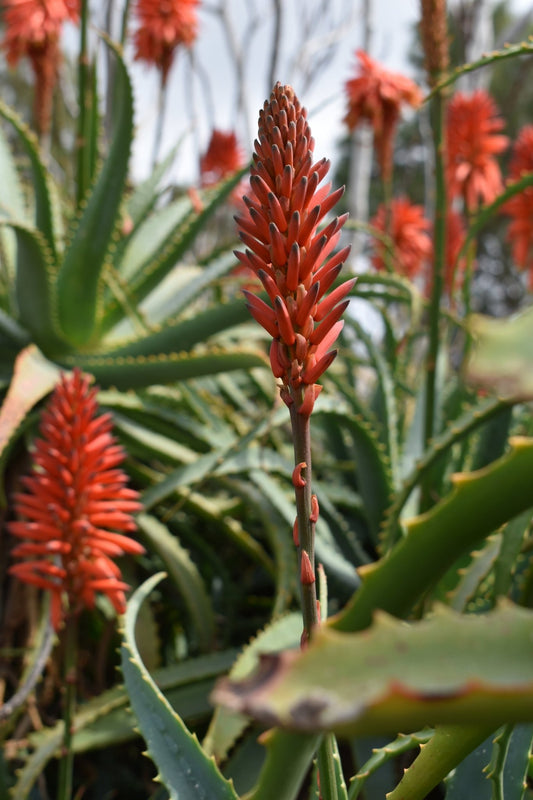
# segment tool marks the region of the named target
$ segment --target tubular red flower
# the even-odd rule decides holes
[[[196,39],[198,27],[197,8],[200,0],[137,0],[136,11],[139,22],[139,26],[135,34],[135,59],[142,60],[154,65],[161,70],[162,78],[165,83],[172,64],[176,48],[180,45],[190,47]]]
[[[523,191],[509,199],[501,210],[512,218],[508,229],[507,238],[511,243],[513,256],[517,266],[522,269],[529,269],[529,287],[533,290],[533,187],[529,186]],[[509,177],[514,181],[518,180],[525,174],[533,171],[533,125],[527,125],[522,128],[514,145],[513,152],[509,167]]]
[[[110,432],[112,422],[109,414],[98,414],[97,388],[90,389],[88,379],[76,368],[71,377],[63,375],[41,417],[41,438],[35,442],[34,465],[31,475],[21,480],[25,490],[13,496],[14,510],[21,520],[8,523],[11,535],[26,541],[14,548],[12,554],[15,559],[33,558],[13,565],[9,572],[26,582],[52,592],[52,620],[55,630],[59,628],[67,608],[73,614],[85,606],[93,607],[97,590],[106,594],[118,613],[123,613],[126,605],[124,590],[129,587],[120,580],[120,570],[110,558],[128,553],[138,555],[145,551],[140,544],[123,533],[133,532],[136,526],[131,514],[141,509],[137,492],[126,487],[127,475],[116,466],[126,457]]]
[[[389,180],[392,168],[393,139],[401,108],[405,104],[417,109],[421,104],[423,97],[420,89],[413,81],[404,76],[385,69],[362,50],[357,50],[356,55],[359,62],[357,76],[347,81],[345,88],[347,97],[348,109],[345,120],[349,130],[353,130],[361,121],[366,120],[372,126],[378,162],[384,178]]]
[[[4,11],[5,36],[3,44],[9,65],[14,67],[22,56],[30,59],[36,80],[34,109],[37,123],[41,132],[47,132],[50,126],[53,91],[56,83],[61,56],[59,48],[59,41],[63,25],[68,20],[77,23],[79,19],[79,0],[4,0]]]
[[[397,273],[411,279],[419,274],[424,264],[432,257],[432,243],[429,232],[432,224],[424,217],[424,210],[421,205],[412,204],[405,196],[393,200],[391,204],[390,217],[390,233],[393,248],[392,259],[392,266]],[[377,237],[374,241],[374,254],[371,261],[377,270],[384,270],[386,266],[386,243]],[[370,224],[379,231],[385,233],[386,227],[386,210],[382,204]]]
[[[462,196],[467,210],[476,210],[479,204],[492,202],[503,189],[503,185],[500,168],[494,156],[507,148],[509,140],[507,136],[499,134],[504,125],[493,99],[486,91],[480,89],[469,95],[457,92],[449,103],[446,128],[447,164],[447,178],[450,198]]]
[[[252,161],[249,195],[244,198],[246,212],[236,217],[240,238],[248,249],[236,255],[242,264],[250,268],[260,280],[272,305],[267,307],[275,316],[274,331],[272,314],[246,297],[252,314],[274,338],[270,353],[273,374],[282,380],[281,395],[286,405],[295,406],[299,413],[308,416],[321,389],[310,378],[320,375],[335,357],[335,351],[319,353],[321,369],[316,369],[318,348],[325,337],[330,345],[334,339],[326,333],[332,329],[338,334],[342,326],[335,325],[344,307],[338,304],[353,287],[353,279],[334,290],[331,302],[324,296],[335,280],[350,248],[335,252],[347,214],[333,220],[319,231],[319,226],[341,196],[342,188],[332,192],[329,183],[321,185],[328,172],[329,163],[325,158],[315,162],[313,158],[314,143],[306,115],[291,87],[277,83],[259,115],[259,129]],[[321,311],[316,321],[317,303],[322,297]]]

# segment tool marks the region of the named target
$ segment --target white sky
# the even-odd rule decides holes
[[[189,61],[186,52],[178,55],[176,67],[170,76],[161,154],[165,154],[184,135],[184,140],[172,171],[173,178],[178,181],[192,181],[196,179],[199,154],[206,148],[212,125],[227,131],[234,126],[235,83],[233,70],[219,24],[212,15],[202,10],[200,30],[194,54],[210,86],[214,112],[207,107],[201,83],[196,80],[191,86]],[[335,51],[335,56],[319,79],[304,96],[295,82],[294,87],[301,101],[308,109],[318,157],[326,156],[335,161],[336,150],[335,143],[342,134],[342,119],[345,113],[343,88],[346,80],[353,72],[354,52],[362,43],[361,25],[357,16]],[[371,55],[390,69],[409,73],[408,49],[412,41],[412,27],[419,19],[419,0],[373,0],[374,5]],[[143,178],[150,169],[155,118],[157,114],[158,78],[155,69],[136,63],[133,68],[137,102],[137,134],[132,165],[135,178]],[[252,67],[247,94],[249,105],[252,110],[250,130],[246,131],[242,125],[236,131],[243,146],[250,151],[254,136],[257,111],[266,97],[266,64],[268,59],[267,46],[270,40],[267,26],[264,38],[254,40],[250,59],[246,63]],[[282,49],[286,56],[283,62],[286,66],[291,56],[292,25],[298,25],[298,14],[306,0],[283,0],[291,19],[284,33]],[[511,0],[511,7],[519,13],[532,8],[532,0]],[[237,28],[240,18],[244,19],[242,4],[251,0],[232,0]],[[329,0],[342,6],[354,8],[354,0]],[[283,66],[278,77],[282,82],[293,82],[292,75],[283,74]],[[263,0],[265,10],[269,8],[268,0]],[[190,134],[191,126],[196,130],[194,135]]]

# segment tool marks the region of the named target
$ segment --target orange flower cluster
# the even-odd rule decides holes
[[[504,124],[490,95],[485,90],[477,90],[471,95],[456,93],[449,104],[446,128],[447,164],[447,180],[450,199],[461,196],[468,211],[477,209],[479,203],[491,203],[503,189],[503,183],[500,168],[494,156],[508,147],[508,137],[500,134]]]
[[[406,104],[414,108],[419,107],[423,99],[421,90],[413,81],[399,74],[386,70],[361,49],[355,53],[359,61],[358,74],[346,82],[345,86],[348,104],[348,110],[344,121],[351,132],[362,120],[367,120],[372,125],[378,162],[384,179],[389,180],[392,173],[393,153],[393,140],[402,105]]]
[[[530,268],[529,279],[529,286],[533,291],[533,188],[531,186],[509,199],[504,205],[502,210],[512,218],[507,235],[512,245],[512,251],[515,262],[522,269]],[[518,180],[526,173],[533,172],[533,125],[526,125],[520,132],[514,146],[509,168],[509,176],[514,181]]]
[[[10,572],[22,580],[51,592],[51,616],[54,629],[58,630],[65,615],[65,604],[70,614],[94,605],[96,591],[107,595],[118,614],[124,612],[126,604],[124,591],[129,587],[121,579],[121,571],[112,559],[125,553],[140,555],[145,550],[140,544],[124,534],[134,531],[136,526],[131,514],[141,509],[137,491],[126,487],[127,477],[119,467],[124,458],[124,453],[110,432],[112,426],[110,414],[98,414],[96,388],[90,389],[88,379],[77,368],[70,378],[63,375],[41,417],[41,437],[35,442],[34,467],[31,475],[22,479],[25,491],[14,494],[14,508],[20,520],[9,523],[9,533],[26,541],[14,548],[12,556],[21,562],[10,567]]]
[[[154,65],[161,70],[163,82],[166,82],[173,60],[176,48],[180,45],[190,47],[196,39],[198,27],[197,8],[200,0],[137,0],[136,11],[139,22],[139,26],[135,34],[135,59],[142,60]]]
[[[200,159],[200,170],[202,186],[206,187],[214,185],[239,169],[244,165],[245,156],[234,132],[224,132],[214,128],[207,149]]]
[[[282,381],[281,395],[285,403],[302,415],[310,415],[321,387],[315,383],[336,357],[336,350],[330,350],[344,325],[340,318],[349,303],[345,298],[355,281],[348,280],[326,295],[336,279],[349,252],[348,246],[335,253],[347,215],[334,219],[319,231],[319,226],[344,192],[342,188],[330,193],[331,184],[320,185],[329,170],[329,162],[325,159],[313,162],[314,144],[306,114],[292,88],[277,83],[259,115],[259,127],[251,169],[250,196],[243,198],[249,212],[236,217],[240,236],[247,249],[236,254],[242,264],[256,274],[268,295],[270,305],[251,292],[245,292],[248,307],[252,315],[273,338],[269,355],[274,376]]]
[[[6,51],[6,57],[10,66],[15,66],[21,57],[26,56],[30,59],[36,79],[35,100],[35,114],[40,131],[46,132],[50,125],[52,97],[57,77],[57,72],[60,60],[59,40],[64,22],[68,20],[77,23],[79,19],[79,0],[6,0],[3,4],[4,12],[5,35],[3,46]]]
[[[392,247],[392,263],[395,272],[411,279],[420,274],[423,267],[432,256],[431,223],[425,218],[423,206],[413,204],[405,197],[399,197],[392,200],[390,212],[389,231]],[[380,271],[386,270],[386,260],[387,244],[384,239],[374,238],[374,254],[372,258],[373,266]],[[387,217],[385,205],[380,205],[375,216],[371,221],[371,225],[381,233],[386,234]]]

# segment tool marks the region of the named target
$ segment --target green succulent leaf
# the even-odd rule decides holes
[[[428,619],[407,624],[379,612],[368,630],[351,634],[341,633],[325,628],[318,629],[306,651],[289,651],[264,658],[258,672],[244,683],[222,679],[214,693],[215,700],[238,712],[248,714],[270,724],[303,731],[331,730],[344,736],[383,734],[391,730],[410,730],[437,723],[470,725],[474,719],[480,725],[496,727],[506,721],[533,721],[533,640],[530,634],[533,623],[533,612],[506,603],[487,615],[458,615],[442,606]]]
[[[153,681],[140,659],[135,640],[135,621],[141,604],[163,576],[159,573],[146,581],[132,596],[124,620],[124,638],[121,650],[122,669],[128,694],[142,734],[148,744],[148,753],[159,769],[159,778],[168,790],[172,800],[237,800],[237,796],[231,785],[219,772],[213,760],[204,753],[196,737],[190,733]]]
[[[149,546],[150,551],[158,553],[178,591],[182,595],[192,622],[194,626],[195,638],[201,651],[207,651],[213,646],[214,632],[214,618],[212,606],[206,591],[205,586],[198,569],[187,552],[180,543],[159,520],[152,516],[145,514],[138,514],[136,520]]]
[[[513,518],[533,505],[530,476],[533,470],[533,439],[513,436],[510,440],[511,450],[489,466],[472,473],[460,473],[452,476],[453,491],[428,512],[405,522],[406,535],[383,559],[359,570],[362,580],[361,586],[345,609],[328,623],[340,630],[359,630],[370,624],[373,612],[379,608],[400,617],[406,615],[416,603],[463,554],[468,553],[485,537]]]
[[[35,203],[35,225],[46,242],[54,260],[57,256],[56,249],[56,231],[55,208],[52,199],[53,190],[49,173],[41,158],[38,141],[33,133],[16,113],[0,100],[0,115],[13,126],[29,158],[32,171],[32,181]]]
[[[110,150],[94,185],[82,206],[80,216],[76,219],[68,246],[58,274],[58,314],[63,331],[70,342],[77,346],[86,345],[94,335],[100,312],[102,273],[113,246],[113,235],[117,227],[127,174],[133,131],[133,100],[130,79],[119,51],[109,40],[105,39],[108,46],[114,53],[116,58],[117,80],[114,106],[115,122]]]
[[[17,246],[16,294],[20,323],[30,332],[39,346],[44,350],[65,350],[65,345],[58,333],[54,308],[54,286],[56,267],[52,253],[40,232],[20,224],[10,223],[16,236]]]
[[[210,350],[206,348],[196,353],[174,353],[150,356],[129,356],[111,357],[107,355],[78,355],[74,357],[65,357],[61,359],[65,366],[72,367],[76,365],[94,375],[101,388],[112,387],[124,390],[180,381],[233,370],[243,370],[267,366],[267,360],[263,353],[256,350],[235,347],[231,352],[216,348]]]

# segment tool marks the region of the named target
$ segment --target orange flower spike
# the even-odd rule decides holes
[[[447,179],[450,198],[462,196],[467,210],[475,211],[481,203],[491,203],[504,188],[499,165],[494,156],[500,153],[507,148],[509,141],[508,137],[500,134],[504,124],[493,99],[485,90],[480,89],[469,95],[459,92],[455,94],[449,104],[446,126],[447,168]]]
[[[181,45],[189,47],[193,44],[197,36],[198,30],[197,8],[200,0],[137,0],[136,9],[139,26],[135,34],[135,59],[145,61],[156,66],[161,71],[163,82],[166,82],[169,71],[172,65],[176,48]]]
[[[533,290],[533,187],[529,186],[524,190],[510,198],[502,207],[502,211],[512,219],[508,229],[507,238],[511,242],[513,258],[520,269],[529,269],[529,287]],[[509,168],[509,178],[513,181],[519,180],[525,173],[533,172],[533,125],[526,125],[521,129],[514,145]]]
[[[67,608],[73,614],[85,606],[94,607],[96,591],[106,594],[117,612],[122,614],[127,606],[124,592],[128,587],[121,579],[120,569],[111,559],[126,553],[138,555],[145,551],[140,544],[124,534],[136,530],[132,513],[141,510],[137,492],[126,486],[126,475],[118,466],[126,457],[112,435],[110,414],[98,414],[95,388],[90,389],[88,379],[76,368],[70,377],[63,375],[41,417],[41,437],[35,443],[33,472],[21,480],[25,491],[13,494],[14,513],[21,519],[8,523],[11,535],[26,540],[12,550],[13,557],[21,562],[10,567],[10,572],[21,580],[50,591],[52,596],[51,613],[54,629],[59,629]]]
[[[355,52],[358,60],[358,72],[354,77],[347,81],[345,86],[348,109],[344,120],[351,132],[364,119],[369,122],[373,130],[378,162],[384,179],[389,179],[392,171],[393,140],[402,105],[408,105],[416,109],[421,105],[423,98],[420,88],[410,79],[400,74],[388,71],[361,49]]]
[[[260,317],[269,319],[269,331],[276,343],[270,351],[273,374],[282,381],[281,397],[288,406],[294,405],[300,415],[309,416],[321,388],[309,379],[322,373],[335,357],[337,351],[330,351],[326,363],[324,351],[316,358],[320,342],[332,328],[339,335],[341,328],[335,325],[345,308],[341,302],[352,289],[354,281],[350,280],[333,291],[331,300],[325,296],[338,275],[350,248],[335,253],[347,215],[333,220],[319,231],[318,227],[342,195],[343,189],[331,192],[330,184],[321,185],[329,170],[329,163],[325,158],[315,162],[313,157],[314,143],[305,112],[291,87],[277,83],[260,112],[258,137],[255,142],[248,195],[244,197],[246,209],[236,220],[241,240],[248,249],[243,253],[237,253],[240,262],[255,273],[265,288],[277,326],[277,333],[272,328],[272,317],[263,308]],[[319,321],[314,316],[322,297],[324,302]],[[322,360],[323,370],[314,370],[317,360]],[[247,300],[255,317],[257,307]]]
[[[47,132],[50,126],[53,92],[56,83],[61,57],[59,42],[63,26],[66,21],[78,23],[80,0],[6,0],[3,4],[5,35],[3,45],[9,66],[15,66],[21,57],[29,57],[36,78],[35,97],[35,116],[41,134]]]
[[[396,272],[411,279],[419,274],[432,255],[432,243],[430,235],[431,223],[424,216],[424,210],[422,206],[413,204],[405,197],[400,197],[392,200],[390,214],[390,230],[393,247],[393,267]],[[385,270],[386,266],[385,254],[386,248],[385,243],[376,238],[374,242],[374,254],[372,258],[372,262],[375,268],[381,271]],[[370,224],[379,231],[385,233],[386,225],[386,213],[385,208],[382,204]]]

